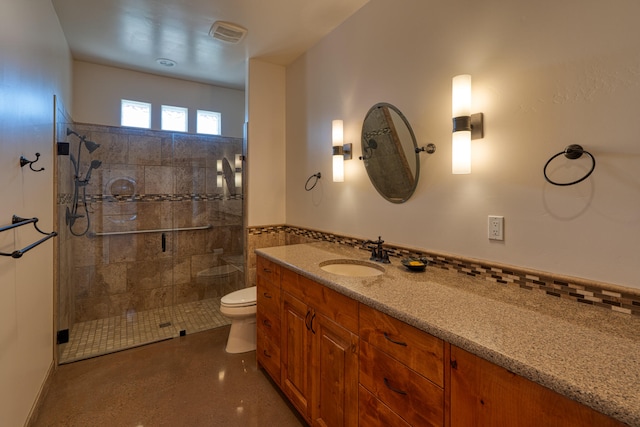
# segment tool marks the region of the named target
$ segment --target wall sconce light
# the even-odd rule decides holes
[[[343,144],[344,140],[343,127],[343,120],[332,120],[332,136],[333,158],[333,182],[344,182],[344,160],[350,160],[352,157],[352,144]]]
[[[242,166],[243,156],[240,154],[236,154],[235,157],[235,186],[238,187],[242,187]]]
[[[217,160],[216,162],[217,178],[216,183],[217,181],[217,187],[220,188],[223,186],[223,171],[222,160]]]
[[[471,75],[458,75],[453,78],[452,85],[452,114],[453,118],[452,155],[452,174],[469,174],[471,170],[471,140],[483,138],[483,113],[471,114]]]

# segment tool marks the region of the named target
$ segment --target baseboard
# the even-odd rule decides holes
[[[46,377],[42,384],[27,418],[24,425],[26,427],[30,427],[37,417],[39,409],[43,401],[49,390],[56,367],[55,361],[52,360],[47,372]]]

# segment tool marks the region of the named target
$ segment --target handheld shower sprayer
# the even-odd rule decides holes
[[[70,154],[70,160],[72,164],[74,173],[74,188],[73,203],[70,210],[67,206],[66,213],[66,221],[73,236],[82,236],[86,234],[90,227],[90,220],[86,197],[86,187],[90,180],[92,171],[100,167],[102,163],[100,160],[92,160],[83,180],[80,179],[81,156],[82,148],[83,144],[90,154],[100,147],[100,144],[87,140],[85,135],[81,135],[67,127],[66,135],[75,135],[79,140],[77,158]],[[73,227],[76,220],[81,218],[86,218],[86,226],[82,232],[78,232],[74,231]],[[85,213],[80,215],[78,212],[79,206],[83,206]],[[80,187],[82,187],[82,197],[80,197]]]
[[[97,169],[101,166],[102,162],[98,160],[93,160],[91,163],[83,181],[80,181],[80,185],[84,186],[87,185],[91,177],[91,173],[93,169]]]

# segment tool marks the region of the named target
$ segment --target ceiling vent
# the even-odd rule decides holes
[[[224,42],[232,44],[236,44],[240,43],[247,33],[246,29],[238,25],[223,21],[216,21],[210,28],[209,35],[215,39],[220,40]]]

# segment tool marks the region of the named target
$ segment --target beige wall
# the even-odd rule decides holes
[[[248,188],[247,195],[247,224],[250,226],[276,224],[284,224],[285,218],[285,68],[258,60],[252,59],[249,63],[247,93],[248,134],[247,171]]]
[[[5,0],[0,15],[0,56],[2,60],[0,78],[0,225],[10,225],[12,214],[39,218],[38,226],[46,232],[54,228],[53,206],[54,166],[53,136],[54,94],[61,100],[71,100],[71,60],[67,45],[50,1],[46,0]],[[54,238],[31,250],[19,259],[0,256],[0,426],[23,426],[53,360],[53,248],[57,242]],[[0,233],[0,252],[8,252],[23,248],[42,237],[29,225]],[[42,155],[36,165],[46,170],[38,173],[19,166],[18,160],[21,155],[34,160],[36,151]]]
[[[365,238],[381,236],[389,242],[640,288],[636,267],[640,237],[640,147],[632,124],[636,122],[640,95],[640,30],[634,18],[640,14],[640,3],[633,0],[617,0],[612,3],[544,0],[536,2],[464,1],[431,3],[420,0],[373,0],[287,68],[286,124],[287,128],[286,223]],[[405,204],[395,206],[380,197],[367,178],[360,156],[360,131],[364,116],[373,103],[387,101],[401,109],[413,126],[419,145],[437,143],[435,155],[421,154],[421,175],[415,195]],[[473,74],[473,110],[485,112],[485,139],[473,142],[472,174],[451,175],[451,77],[465,73]],[[572,143],[580,143],[597,158],[597,169],[588,180],[570,187],[556,187],[545,182],[542,171],[546,161]],[[355,160],[347,162],[345,183],[331,183],[331,119],[344,119],[346,142],[354,142]],[[505,215],[505,242],[487,240],[487,215]],[[302,188],[308,176],[319,171],[325,176],[311,193]],[[588,164],[580,160],[566,165],[583,172]],[[557,173],[564,172],[565,162],[558,160]]]
[[[73,95],[74,101],[73,119],[77,122],[115,126],[120,126],[120,112],[121,98],[152,103],[152,129],[160,130],[160,105],[170,105],[189,108],[189,124],[190,132],[195,133],[196,109],[220,112],[222,116],[221,130],[223,136],[243,137],[243,128],[245,116],[245,95],[243,91],[192,82],[79,61],[74,61]]]

